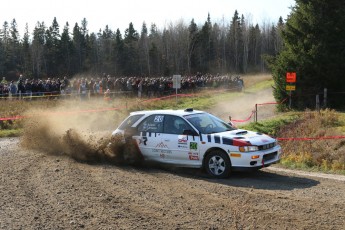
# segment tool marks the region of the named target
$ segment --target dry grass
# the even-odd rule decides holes
[[[292,167],[303,168],[311,168],[315,167],[324,171],[345,171],[345,140],[341,139],[330,139],[328,140],[316,140],[294,141],[282,141],[281,146],[282,144],[284,155],[282,160],[282,164]],[[339,131],[339,127],[343,127],[345,125],[341,119],[339,114],[333,110],[327,110],[329,109],[318,112],[312,111],[307,111],[302,114],[301,118],[281,129],[278,135],[281,137],[315,137],[336,136],[340,136],[344,134]]]

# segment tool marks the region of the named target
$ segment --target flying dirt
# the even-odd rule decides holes
[[[114,119],[105,120],[103,114],[97,113],[76,113],[71,116],[61,116],[61,111],[69,111],[70,109],[63,104],[55,108],[55,112],[51,112],[49,116],[29,116],[25,121],[23,133],[20,144],[23,148],[37,150],[52,155],[68,156],[76,160],[89,163],[97,163],[104,162],[112,164],[136,163],[140,158],[134,148],[128,144],[124,144],[119,141],[110,140],[110,130],[104,127],[114,127]],[[29,114],[42,114],[42,111],[33,110],[28,111]]]

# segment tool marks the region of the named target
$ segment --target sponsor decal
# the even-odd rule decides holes
[[[165,157],[165,155],[166,154],[162,153],[159,155],[161,156],[159,157],[164,159]]]
[[[154,153],[167,154],[172,154],[172,151],[170,150],[164,150],[156,149],[152,149],[153,154]]]
[[[261,141],[265,143],[269,142],[269,140],[265,139],[261,139]]]
[[[199,160],[199,156],[191,156],[190,154],[189,159],[192,160]]]
[[[146,144],[147,142],[147,137],[141,137],[143,138],[139,139],[139,145],[141,144],[148,145]]]
[[[147,123],[149,124],[145,123],[143,126],[143,130],[145,131],[149,131],[152,132],[158,129],[157,125],[155,124]]]
[[[195,152],[188,152],[189,158],[191,160],[199,160],[199,153]]]
[[[190,149],[193,150],[197,150],[197,143],[195,142],[190,142]]]
[[[155,148],[167,148],[168,150],[168,146],[166,145],[162,142],[161,142],[155,146],[157,147]]]
[[[178,145],[178,148],[188,149],[188,146],[186,145]]]
[[[187,145],[188,139],[186,135],[181,135],[179,136],[178,137],[178,144],[181,145],[179,144],[183,145]]]
[[[187,142],[188,140],[188,136],[186,135],[179,135],[178,138],[179,142]]]

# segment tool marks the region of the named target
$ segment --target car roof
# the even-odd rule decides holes
[[[147,110],[131,112],[130,115],[145,114],[146,116],[154,114],[162,114],[173,115],[182,116],[194,114],[201,113],[206,113],[203,111],[195,110],[191,109],[181,110],[183,109],[175,110],[169,109],[171,110]]]

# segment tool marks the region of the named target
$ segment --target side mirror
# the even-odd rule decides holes
[[[183,130],[183,135],[198,136],[199,136],[199,134],[193,130],[188,129],[184,129],[186,130]]]

